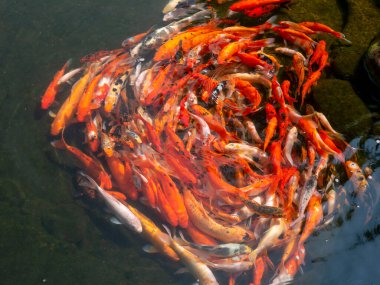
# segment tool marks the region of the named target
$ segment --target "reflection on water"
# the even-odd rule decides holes
[[[72,171],[61,157],[49,146],[47,137],[49,122],[48,114],[42,114],[35,120],[35,107],[52,74],[70,57],[76,59],[92,51],[118,47],[123,38],[140,32],[160,21],[162,5],[152,0],[136,1],[66,1],[0,1],[0,63],[2,75],[0,79],[0,118],[2,133],[0,137],[0,224],[1,228],[0,245],[2,256],[0,260],[1,284],[38,284],[42,283],[71,284],[189,284],[194,281],[190,276],[173,276],[174,266],[161,258],[148,255],[142,252],[141,248],[144,244],[129,232],[109,224],[97,206],[72,197],[74,186],[70,178]],[[339,178],[347,192],[347,203],[342,206],[332,224],[319,230],[306,244],[307,252],[303,274],[297,274],[296,284],[378,284],[380,273],[377,262],[380,251],[380,208],[379,204],[380,178],[380,137],[357,137],[349,142],[356,149],[360,164],[374,169],[369,181],[368,198],[363,203],[351,196],[352,189],[342,169]]]

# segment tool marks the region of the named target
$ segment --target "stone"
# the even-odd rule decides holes
[[[359,64],[361,64],[361,60],[368,48],[371,41],[380,30],[380,9],[378,9],[373,1],[363,0],[347,0],[348,6],[348,12],[347,23],[342,31],[352,43],[352,46],[339,46],[334,49],[332,53],[333,60],[332,65],[335,75],[341,79],[352,79]]]
[[[318,84],[313,93],[313,97],[316,104],[316,109],[317,109],[326,115],[333,127],[340,132],[348,139],[367,134],[371,128],[372,124],[371,114],[367,107],[353,89],[350,82],[337,79],[322,79]]]

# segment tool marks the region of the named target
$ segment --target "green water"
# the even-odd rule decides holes
[[[66,159],[51,148],[48,137],[50,118],[38,110],[40,97],[54,74],[69,57],[76,62],[84,55],[97,50],[118,48],[124,38],[139,33],[160,22],[162,8],[166,1],[148,0],[129,0],[55,1],[0,0],[0,120],[1,124],[0,153],[0,284],[191,284],[194,280],[189,276],[176,276],[172,273],[178,268],[164,259],[143,253],[141,248],[144,244],[138,237],[108,222],[104,217],[104,213],[96,203],[91,204],[75,197],[75,183],[72,179],[72,169]],[[324,79],[318,92],[320,103],[340,131],[348,133],[354,144],[361,138],[361,142],[357,145],[366,156],[363,162],[372,163],[375,169],[374,180],[380,181],[379,129],[375,112],[378,105],[368,97],[379,95],[364,78],[358,62],[376,29],[373,18],[380,14],[375,7],[363,5],[363,18],[369,21],[355,23],[364,26],[360,32],[347,14],[347,6],[370,1],[331,1],[315,0],[306,2],[298,1],[289,13],[296,20],[320,20],[338,29],[351,25],[350,39],[358,38],[355,34],[360,33],[365,38],[355,41],[352,47],[341,47],[335,42],[332,47],[335,52],[335,69]],[[345,218],[342,226],[322,231],[307,243],[307,256],[303,274],[297,275],[296,284],[379,284],[380,272],[377,261],[380,253],[379,228],[379,208],[376,215],[369,225],[363,225],[355,215],[348,222]],[[354,86],[350,89],[353,106],[345,108],[343,102],[320,99],[327,93],[333,97],[340,85]],[[359,106],[362,102],[357,95],[361,95],[367,105]],[[344,116],[352,121],[339,121]],[[344,63],[351,54],[349,64]]]

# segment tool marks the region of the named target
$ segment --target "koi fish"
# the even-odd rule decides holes
[[[239,1],[230,6],[229,9],[233,11],[238,12],[245,10],[248,10],[263,6],[270,5],[277,5],[287,3],[291,1],[289,0],[243,0],[241,1]]]
[[[237,226],[226,227],[218,223],[209,216],[206,212],[199,204],[189,190],[184,190],[184,199],[186,208],[188,212],[190,218],[193,222],[197,228],[198,228],[203,232],[218,240],[229,243],[239,243],[250,240],[253,238],[252,234],[241,227]]]
[[[330,34],[348,43],[349,44],[351,44],[351,41],[348,40],[343,33],[337,32],[331,28],[326,25],[320,23],[314,22],[301,22],[303,23],[299,23],[299,25],[306,27],[316,32],[322,32]]]
[[[90,78],[92,77],[92,69],[90,69],[73,87],[70,95],[63,104],[57,114],[51,126],[51,135],[55,136],[58,135],[73,118],[75,112],[81,98]]]
[[[129,209],[140,221],[142,225],[142,236],[152,243],[152,246],[145,246],[144,251],[151,253],[160,252],[167,256],[174,261],[179,261],[179,256],[173,250],[170,245],[170,237],[159,229],[152,221],[134,207],[129,204]]]
[[[204,245],[188,242],[186,241],[187,244],[193,248],[206,252],[211,255],[215,257],[223,258],[227,258],[240,255],[249,254],[252,250],[249,246],[242,244],[233,243],[214,245]],[[182,235],[182,239],[184,239],[183,237]]]
[[[60,85],[59,80],[61,79],[69,65],[71,61],[72,60],[68,60],[64,65],[55,75],[53,79],[46,90],[41,100],[41,108],[44,110],[48,109],[54,101],[57,93],[58,91],[58,86]]]
[[[278,218],[283,216],[283,211],[281,208],[263,205],[260,204],[253,200],[243,199],[242,197],[242,200],[247,207],[255,213],[261,216],[269,217],[273,217]]]
[[[345,164],[345,169],[348,177],[352,183],[353,184],[355,193],[360,195],[366,191],[368,187],[368,183],[361,169],[358,165],[358,164],[352,161],[346,161]]]
[[[192,274],[197,278],[198,282],[202,285],[217,285],[219,284],[211,270],[208,267],[201,259],[194,254],[187,250],[173,239],[169,234],[171,243],[171,247],[176,253]],[[168,233],[170,233],[169,229],[165,227]]]
[[[97,190],[99,194],[105,202],[107,206],[122,224],[126,226],[135,232],[140,233],[143,231],[141,222],[130,210],[125,202],[123,203],[108,193],[103,189],[89,176],[82,172],[78,172],[81,176],[88,180],[89,184]],[[81,182],[81,185],[88,185],[88,183]]]
[[[280,218],[281,219],[273,219],[273,221],[272,225],[264,235],[261,239],[258,245],[249,255],[249,259],[251,262],[255,262],[258,256],[265,250],[270,247],[274,245],[274,243],[278,238],[285,230],[286,228],[286,224],[284,220]]]

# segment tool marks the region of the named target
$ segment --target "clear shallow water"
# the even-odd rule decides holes
[[[160,22],[164,1],[105,1],[101,0],[91,1],[22,1],[0,1],[0,120],[1,124],[0,149],[0,253],[0,284],[191,284],[194,280],[189,276],[173,276],[176,266],[169,262],[143,253],[141,248],[145,243],[127,231],[110,224],[104,217],[104,213],[96,203],[88,203],[74,197],[76,192],[69,161],[50,147],[48,134],[50,119],[47,115],[39,112],[37,107],[41,96],[56,70],[70,57],[77,63],[81,56],[97,50],[118,48],[125,37],[139,33]],[[348,221],[344,214],[342,226],[322,230],[307,242],[307,255],[303,274],[298,274],[296,284],[377,284],[380,277],[377,262],[380,253],[379,234],[379,205],[374,210],[374,219],[364,226],[362,211],[356,210]],[[364,162],[371,161],[375,165],[374,180],[380,181],[379,156],[380,149],[376,136],[361,138],[360,144],[354,138],[352,144],[359,148]]]

